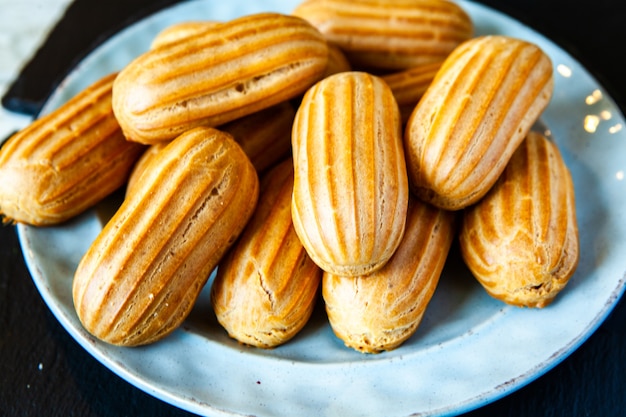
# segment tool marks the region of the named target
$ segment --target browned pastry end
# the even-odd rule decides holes
[[[110,74],[100,79],[52,112],[41,117],[11,137],[0,149],[0,214],[5,222],[23,223],[38,226],[47,226],[61,223],[85,211],[125,184],[135,162],[144,150],[144,146],[127,142],[113,113],[111,102],[113,80],[117,74]]]
[[[291,131],[296,111],[293,105],[287,101],[233,121],[218,128],[231,134],[244,150],[259,173],[264,172],[291,154]]]
[[[145,170],[146,166],[148,166],[152,159],[156,158],[156,154],[166,147],[169,142],[160,143],[148,146],[136,162],[131,172],[126,185],[125,196],[127,197],[136,192],[140,188],[141,176]]]
[[[331,42],[327,42],[329,55],[328,56],[328,64],[325,72],[323,78],[325,78],[331,75],[343,72],[351,71],[352,67],[348,59],[342,49],[336,45]]]
[[[435,62],[417,66],[380,76],[390,87],[399,106],[403,125],[407,122],[414,109],[432,82],[441,67],[442,62]]]

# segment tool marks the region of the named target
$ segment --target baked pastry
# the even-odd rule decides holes
[[[459,44],[471,38],[473,34],[473,24],[468,14],[455,2],[444,0],[304,0],[294,9],[292,13],[308,20],[323,33],[327,40],[336,45],[343,51],[354,69],[377,73],[384,71],[398,71],[431,62],[440,62]]]
[[[41,117],[11,137],[0,149],[0,214],[5,222],[23,223],[38,226],[47,226],[61,223],[83,212],[96,204],[125,184],[135,162],[144,150],[144,146],[127,142],[113,113],[111,105],[111,89],[116,74],[109,74],[95,82],[55,110]]]
[[[411,115],[405,130],[405,148],[411,188],[419,198],[445,209],[458,210],[477,202],[493,185],[504,169],[509,159],[548,104],[553,92],[553,68],[550,58],[536,45],[520,39],[495,35],[475,38],[462,44],[448,57]]]
[[[258,175],[245,154],[229,134],[210,128],[194,128],[176,138],[152,158],[145,168],[138,186],[124,201],[96,238],[80,261],[74,276],[72,296],[77,314],[84,328],[98,339],[114,345],[131,346],[147,344],[162,339],[177,328],[189,314],[210,273],[244,228],[255,207],[258,194]]]
[[[298,17],[272,13],[258,13],[215,25],[199,34],[149,50],[128,64],[119,74],[113,86],[113,110],[128,140],[149,144],[170,140],[191,128],[199,126],[218,126],[300,95],[323,76],[328,60],[328,47],[322,35],[306,21]]]
[[[372,272],[385,264],[399,245],[404,230],[409,189],[400,130],[400,117],[397,104],[389,87],[378,77],[362,72],[343,72],[326,78],[307,91],[297,112],[292,135],[292,148],[294,163],[294,188],[292,206],[292,215],[295,229],[311,258],[324,270],[339,275],[362,275]]]
[[[323,273],[322,292],[330,324],[335,334],[349,347],[365,353],[376,353],[397,348],[415,333],[437,286],[452,243],[456,239],[455,220],[455,213],[439,209],[415,199],[410,200],[406,229],[402,242],[389,262],[381,269],[367,276],[353,277],[344,277]]]
[[[219,266],[211,291],[212,304],[219,323],[225,328],[230,336],[243,344],[264,348],[272,348],[283,344],[294,337],[308,321],[316,303],[321,277],[321,270],[309,257],[294,230],[291,217],[291,197],[293,186],[293,163],[288,159],[271,170],[262,178],[260,195],[257,208],[241,237]]]
[[[499,180],[484,198],[475,205],[465,210],[460,233],[460,247],[463,258],[474,275],[490,295],[511,305],[540,308],[547,306],[566,285],[577,268],[579,256],[579,242],[574,189],[571,175],[556,145],[537,132],[530,132],[513,156]]]
[[[351,71],[352,67],[348,59],[345,55],[341,48],[331,42],[327,42],[328,50],[328,62],[326,70],[322,78],[325,78],[331,75],[343,72]]]

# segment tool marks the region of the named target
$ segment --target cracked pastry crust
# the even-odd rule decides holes
[[[555,144],[536,132],[531,132],[512,157],[501,177],[493,188],[478,204],[465,210],[460,233],[460,245],[462,256],[473,274],[491,296],[512,305],[541,308],[547,306],[565,286],[577,267],[579,255],[578,227],[576,219],[574,190],[571,176]]]
[[[212,304],[219,323],[224,327],[230,336],[243,344],[264,348],[272,348],[284,343],[294,337],[308,321],[315,306],[322,272],[309,257],[294,230],[291,218],[291,195],[293,187],[293,164],[289,158],[271,170],[262,178],[260,195],[257,209],[238,242],[220,264],[211,291]]]

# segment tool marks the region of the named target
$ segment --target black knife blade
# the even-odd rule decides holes
[[[76,0],[70,4],[61,18],[50,32],[46,40],[21,70],[2,98],[2,105],[8,110],[33,116],[37,115],[48,97],[54,89],[79,61],[85,57],[92,50],[118,31],[148,15],[173,4],[185,0],[110,0],[106,1]]]

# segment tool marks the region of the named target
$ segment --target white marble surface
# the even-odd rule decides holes
[[[33,55],[54,25],[58,21],[69,4],[71,0],[0,0],[0,61],[0,96],[4,94],[11,83],[19,73],[20,69]],[[11,113],[2,108],[0,112],[0,141],[4,140],[12,132],[25,126],[30,122],[30,118],[20,114]]]

